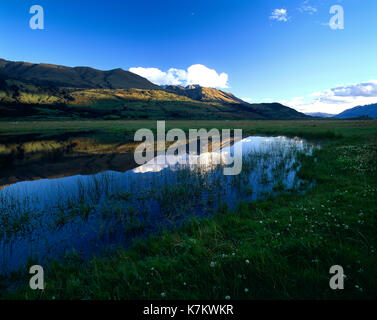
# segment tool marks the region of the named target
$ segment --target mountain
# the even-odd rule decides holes
[[[315,113],[305,113],[305,114],[313,117],[326,118],[330,118],[335,116],[335,114],[331,114],[318,112],[313,112]]]
[[[232,94],[217,89],[211,88],[202,87],[198,85],[190,85],[186,87],[178,86],[166,86],[164,90],[175,93],[179,95],[185,96],[197,101],[210,102],[232,103],[241,104],[245,103],[244,101],[236,97]]]
[[[73,68],[61,66],[8,61],[0,60],[0,119],[5,120],[15,119],[19,120],[94,119],[199,119],[205,120],[216,119],[242,120],[247,119],[305,119],[309,117],[290,108],[277,103],[267,104],[249,104],[231,94],[216,89],[197,86],[180,87],[176,86],[169,86],[164,89],[135,74],[119,69],[108,71],[100,71],[92,68],[82,67]]]
[[[123,89],[131,88],[146,89],[160,89],[160,87],[152,83],[143,77],[122,69],[117,69],[106,71],[102,71],[87,67],[69,67],[50,64],[36,64],[24,62],[11,62],[0,58],[0,75],[4,78],[25,81],[37,85],[46,85],[58,87],[85,88]]]
[[[43,87],[7,80],[5,85],[0,83],[0,119],[7,120],[15,119],[20,120],[33,119],[37,120],[74,119],[193,119],[209,120],[214,119],[218,120],[225,119],[233,120],[256,119],[264,120],[269,119],[304,119],[308,117],[280,104],[253,104],[208,102],[198,101],[187,97],[162,90],[124,89],[64,89]]]
[[[356,107],[346,110],[343,112],[335,116],[335,118],[345,119],[350,118],[368,117],[373,118],[377,118],[377,104],[370,104],[372,105],[360,106]]]

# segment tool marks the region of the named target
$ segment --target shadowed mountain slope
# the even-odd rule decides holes
[[[146,79],[128,71],[121,69],[117,69],[106,71],[102,71],[87,67],[69,67],[50,64],[35,64],[24,62],[13,62],[0,59],[0,73],[3,77],[18,80],[26,81],[38,85],[48,85],[58,87],[87,88],[126,89],[128,88],[149,89],[160,89],[160,87],[152,83]]]
[[[360,106],[356,107],[346,110],[343,112],[335,116],[335,118],[345,119],[350,118],[368,117],[373,118],[377,118],[377,104],[370,104],[372,105]]]

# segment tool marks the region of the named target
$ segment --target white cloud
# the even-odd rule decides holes
[[[155,68],[151,68],[133,67],[128,70],[139,75],[146,78],[152,82],[158,85],[180,85],[184,86],[197,84],[206,87],[224,88],[228,88],[228,75],[225,73],[218,74],[216,71],[205,66],[200,64],[196,64],[191,66],[186,70],[172,68],[165,72],[159,69]]]
[[[333,114],[337,114],[343,112],[344,110],[359,106],[377,103],[377,79],[364,82],[344,85],[339,85],[333,88],[313,93],[306,97],[299,97],[284,101],[280,102],[301,112],[323,112]]]
[[[288,13],[286,9],[282,8],[283,9],[276,9],[271,13],[270,20],[274,20],[283,22],[287,22],[289,18],[288,15]]]
[[[139,67],[135,68],[131,68],[128,70],[145,78],[146,78],[152,82],[159,85],[179,85],[183,79],[185,79],[187,76],[185,71],[172,68],[165,72],[162,71],[156,68],[146,68]]]
[[[307,13],[311,15],[312,14],[316,13],[318,10],[318,9],[310,5],[309,1],[307,0],[305,0],[302,4],[300,8],[298,9],[303,13]]]
[[[228,88],[227,81],[228,83],[228,76],[226,73],[222,73],[219,75],[216,71],[203,65],[197,64],[189,67],[187,71],[187,85],[194,84],[198,84],[202,86],[211,87]]]

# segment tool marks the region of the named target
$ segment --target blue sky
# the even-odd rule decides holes
[[[299,110],[335,113],[354,105],[377,102],[377,1],[373,0],[232,0],[149,1],[41,0],[14,0],[0,2],[0,57],[8,60],[51,63],[72,66],[89,66],[105,70],[119,67],[142,74],[159,83],[179,83],[184,84],[202,81],[206,85],[219,87],[251,102],[280,101]],[[37,4],[44,8],[45,30],[33,30],[29,27],[30,7]],[[332,15],[329,11],[332,5],[341,5],[344,10],[344,30],[332,30],[328,24]]]

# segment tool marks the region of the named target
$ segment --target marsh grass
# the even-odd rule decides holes
[[[275,187],[281,194],[273,199],[268,191],[263,199],[253,202],[241,200],[234,209],[221,201],[222,195],[216,194],[217,207],[211,216],[192,219],[177,229],[171,229],[137,241],[130,250],[120,249],[105,257],[99,255],[87,261],[76,254],[68,255],[64,261],[52,261],[46,269],[46,289],[42,294],[33,292],[27,288],[28,279],[24,272],[14,273],[1,283],[4,289],[10,281],[17,279],[18,286],[3,294],[5,298],[49,299],[162,299],[161,293],[165,292],[164,299],[224,299],[227,295],[232,299],[375,299],[377,295],[376,251],[377,241],[376,229],[377,195],[376,162],[376,127],[358,131],[355,127],[345,131],[341,126],[334,129],[343,133],[324,140],[321,149],[314,150],[311,155],[297,154],[298,163],[293,164],[291,168],[297,168],[301,186],[286,193],[279,178],[284,176],[285,163],[277,163],[277,169],[272,174],[276,182]],[[153,190],[149,195],[153,194],[168,206],[173,195],[200,197],[195,186],[212,187],[202,178],[196,178],[191,190],[170,186],[164,189],[165,196]],[[336,264],[343,265],[346,274],[345,291],[334,291],[329,288],[329,268]],[[138,216],[130,206],[128,211],[117,211],[118,218]],[[248,186],[239,177],[232,180],[230,185],[248,190]],[[261,163],[252,163],[244,168],[250,172],[256,164],[259,168]],[[297,132],[287,124],[279,133],[290,131]],[[120,202],[131,200],[120,196],[111,200]],[[193,172],[181,171],[182,177],[188,178]],[[168,214],[183,209],[169,207]],[[212,185],[222,185],[222,181],[215,178]],[[114,211],[107,207],[109,217],[114,215]],[[315,133],[316,137],[328,135]],[[251,189],[246,194],[257,192]],[[133,187],[130,194],[138,190]]]
[[[70,242],[64,239],[64,234],[72,233],[70,239],[82,242],[80,234],[85,234],[90,227],[91,238],[99,237],[98,246],[111,246],[113,238],[119,242],[133,240],[132,236],[147,236],[152,233],[160,233],[166,230],[171,230],[187,223],[193,218],[210,217],[223,203],[235,210],[238,201],[249,199],[249,201],[268,196],[299,186],[299,181],[286,179],[287,172],[296,175],[292,166],[298,153],[307,152],[310,148],[297,147],[296,142],[278,138],[275,142],[262,142],[262,149],[258,151],[253,150],[242,157],[246,167],[238,176],[223,176],[222,171],[224,164],[218,163],[206,162],[198,166],[178,165],[166,170],[147,175],[141,174],[129,174],[122,177],[111,172],[85,177],[79,177],[73,182],[51,184],[50,188],[34,192],[21,186],[14,190],[7,188],[1,192],[0,210],[5,213],[1,215],[0,234],[4,237],[0,242],[6,247],[19,246],[19,243],[28,239],[31,244],[25,244],[24,261],[19,261],[21,267],[26,260],[28,250],[40,251],[40,263],[46,263],[49,258],[59,258],[61,247],[65,244],[69,250]],[[14,253],[11,249],[8,254],[3,254],[2,260],[11,259]],[[79,245],[84,251],[88,250],[85,241]],[[46,247],[51,248],[46,253]],[[278,187],[273,184],[279,182]]]

